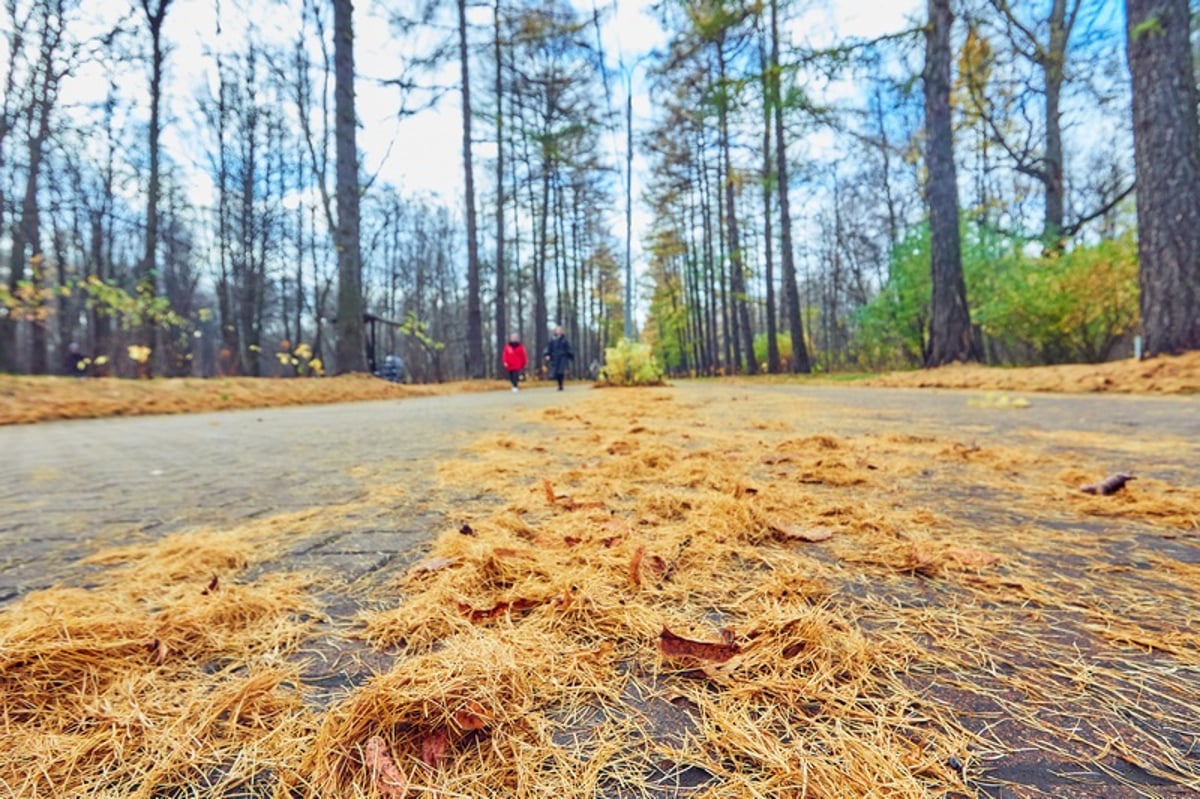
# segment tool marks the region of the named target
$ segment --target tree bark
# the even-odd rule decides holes
[[[137,282],[152,294],[156,293],[156,254],[158,242],[159,213],[158,208],[161,191],[160,160],[161,110],[163,67],[165,56],[162,47],[162,30],[166,14],[172,0],[158,0],[152,5],[150,0],[142,0],[141,5],[146,15],[151,36],[150,122],[148,136],[149,176],[148,180],[144,251]],[[148,325],[143,333],[147,346],[151,343]]]
[[[730,272],[729,279],[734,362],[730,365],[739,365],[747,375],[757,372],[753,350],[753,331],[750,323],[746,292],[744,253],[741,248],[739,222],[736,209],[736,189],[732,163],[730,135],[728,116],[728,90],[725,47],[723,39],[717,43],[718,75],[723,96],[720,101],[718,117],[725,181],[726,222],[728,231],[728,248]]]
[[[467,233],[467,375],[472,378],[484,377],[482,320],[480,296],[480,273],[471,134],[472,110],[470,96],[466,0],[458,0],[459,53],[461,77],[462,143]]]
[[[1126,0],[1127,52],[1132,82],[1141,308],[1146,354],[1153,355],[1200,348],[1200,137],[1197,118],[1197,96],[1189,38],[1189,5],[1187,0]]]
[[[773,85],[775,100],[774,114],[777,184],[779,199],[781,253],[781,267],[787,319],[792,343],[791,371],[798,373],[810,373],[811,365],[804,337],[793,248],[789,195],[789,167],[785,134],[779,62],[778,0],[771,0],[771,21]]]
[[[496,108],[495,121],[497,148],[496,163],[496,199],[495,222],[496,226],[495,287],[495,356],[497,377],[504,377],[504,370],[499,358],[507,341],[508,329],[506,300],[507,284],[507,268],[505,258],[505,137],[503,94],[503,55],[501,37],[501,0],[494,0],[494,38],[495,96]]]
[[[924,78],[924,94],[926,117],[926,157],[927,171],[926,196],[930,217],[932,291],[930,345],[924,361],[927,368],[952,362],[977,359],[977,348],[973,340],[961,260],[961,247],[958,223],[958,205],[950,94],[951,57],[950,32],[953,19],[949,0],[928,0],[928,26],[926,30],[926,58]]]
[[[366,359],[363,314],[358,167],[355,102],[352,4],[351,0],[333,0],[334,18],[335,117],[337,222],[335,233],[338,261],[337,323],[337,369],[339,373],[366,371]]]

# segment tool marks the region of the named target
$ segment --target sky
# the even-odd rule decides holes
[[[406,194],[435,198],[453,209],[461,209],[462,181],[460,122],[460,98],[456,92],[446,93],[437,107],[400,120],[397,114],[399,100],[395,90],[378,86],[377,79],[400,74],[405,56],[387,21],[387,9],[402,7],[412,0],[356,0],[354,14],[356,42],[358,138],[365,171],[398,186]],[[186,179],[188,196],[197,207],[214,207],[214,192],[208,172],[206,149],[195,144],[210,137],[197,106],[196,90],[204,81],[215,87],[214,62],[209,54],[217,47],[236,51],[247,35],[234,8],[252,8],[258,37],[287,44],[295,37],[300,21],[269,0],[173,0],[163,31],[168,44],[164,148]],[[650,125],[653,99],[646,95],[641,57],[666,42],[666,35],[648,13],[649,0],[572,0],[586,18],[598,7],[603,19],[602,42],[609,65],[614,108],[625,107],[625,82],[615,69],[617,61],[633,66],[635,131]],[[795,23],[792,38],[818,47],[841,37],[871,37],[908,28],[924,6],[917,0],[813,0],[812,9]],[[83,11],[98,31],[127,14],[129,27],[144,31],[145,20],[138,6],[125,0],[84,0]],[[107,91],[108,76],[98,66],[72,76],[68,96],[99,102]],[[145,68],[134,64],[122,76],[143,99],[130,113],[144,123],[149,109],[139,81],[144,80]],[[612,162],[624,166],[624,132],[614,131],[607,140]],[[485,31],[491,26],[491,9],[482,5],[472,10],[472,22]],[[641,194],[640,174],[649,167],[640,157],[634,157],[634,200]],[[650,223],[644,211],[635,210],[635,243]],[[624,239],[624,214],[613,213],[614,237]],[[446,65],[445,84],[457,83],[457,64]],[[476,148],[477,164],[489,153],[486,144]],[[138,203],[136,184],[126,189]],[[476,91],[486,92],[476,72]],[[223,22],[218,36],[217,8]],[[481,119],[478,138],[486,138]]]

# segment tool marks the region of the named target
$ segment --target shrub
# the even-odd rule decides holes
[[[600,373],[600,381],[603,385],[620,386],[663,385],[663,371],[649,345],[622,338],[615,347],[605,348],[605,363]]]

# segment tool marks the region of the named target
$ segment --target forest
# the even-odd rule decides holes
[[[926,0],[896,29],[869,36],[838,34],[830,20],[835,0],[658,0],[642,10],[663,43],[644,52],[617,51],[610,44],[619,6],[558,0],[489,2],[286,0],[271,4],[225,0],[141,0],[128,6],[70,0],[5,0],[0,11],[0,372],[128,376],[297,375],[373,371],[386,354],[400,354],[414,383],[493,376],[510,331],[539,353],[558,324],[575,345],[577,373],[590,375],[622,337],[646,342],[670,374],[864,371],[974,361],[1000,365],[1092,362],[1200,348],[1200,151],[1192,15],[1187,0],[1037,0]],[[360,141],[381,116],[403,121],[431,114],[453,116],[458,144],[454,198],[409,191],[383,165],[426,158],[423,142],[396,137],[383,157],[367,156]],[[356,61],[355,42],[375,25],[385,25],[392,58]],[[178,36],[189,28],[205,45],[186,60]]]

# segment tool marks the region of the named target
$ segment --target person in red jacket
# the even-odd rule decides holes
[[[518,334],[512,333],[508,343],[503,349],[502,362],[509,375],[513,392],[517,392],[520,375],[528,362],[527,354]]]

